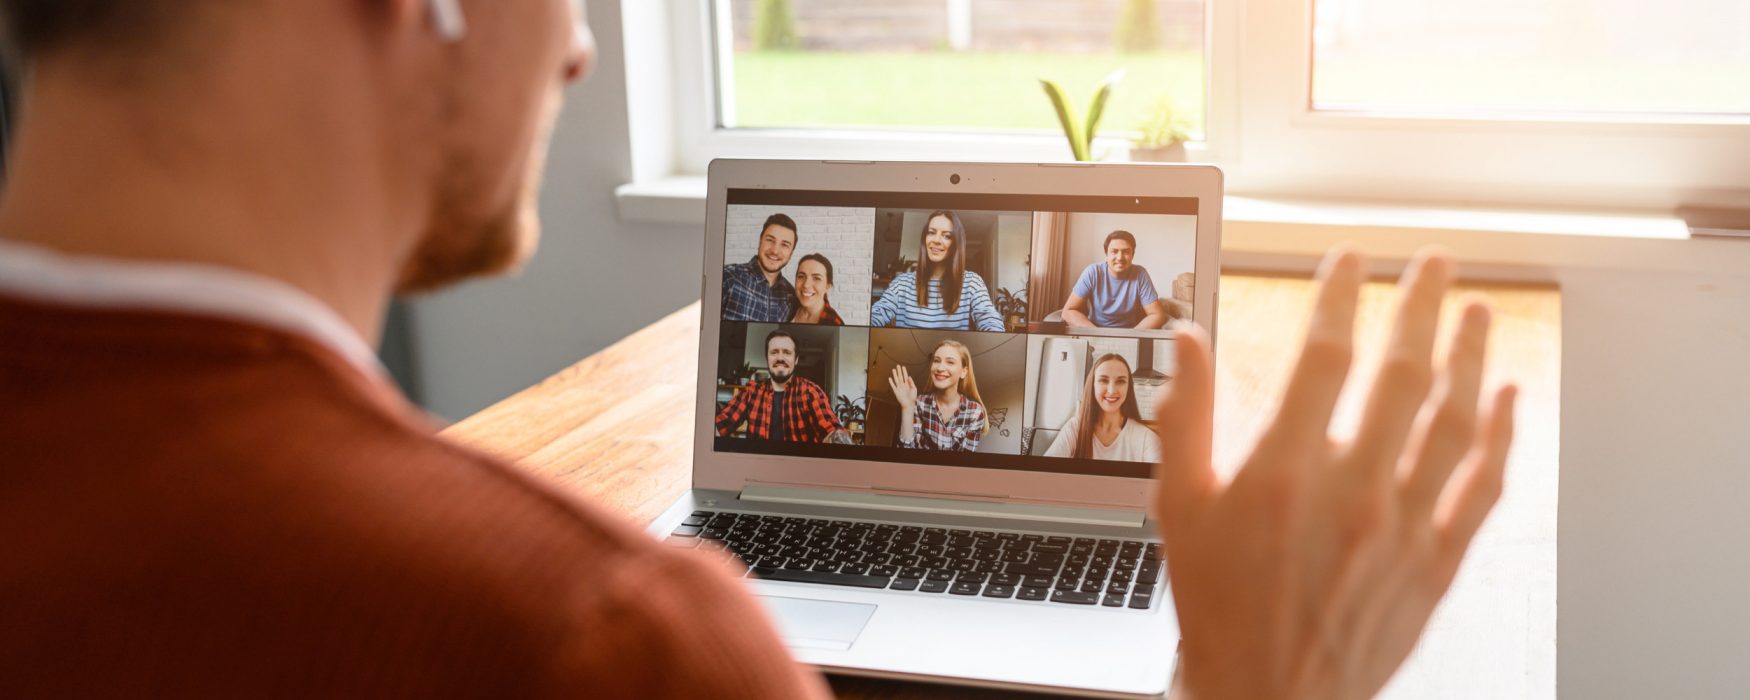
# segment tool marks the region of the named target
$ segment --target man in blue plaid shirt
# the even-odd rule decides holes
[[[723,275],[722,304],[724,321],[783,322],[791,321],[796,305],[795,287],[781,274],[794,252],[798,237],[796,222],[786,214],[776,213],[767,218],[762,228],[757,254],[746,263],[725,266]]]

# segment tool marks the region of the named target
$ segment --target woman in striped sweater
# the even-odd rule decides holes
[[[1005,330],[1002,316],[996,311],[985,283],[979,275],[965,268],[965,228],[958,216],[951,211],[939,210],[928,215],[920,240],[918,271],[899,274],[871,308],[870,326],[906,328],[969,330],[1000,332]]]

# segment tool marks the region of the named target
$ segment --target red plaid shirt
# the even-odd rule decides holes
[[[985,409],[978,401],[966,396],[960,397],[960,404],[953,418],[945,421],[932,393],[921,393],[916,400],[916,408],[914,412],[912,438],[911,442],[900,442],[898,446],[906,448],[971,452],[976,451],[987,426]]]
[[[843,429],[832,407],[831,400],[820,386],[805,378],[792,377],[783,393],[781,412],[785,441],[821,443],[832,433]],[[745,420],[748,425],[749,438],[770,439],[774,392],[769,381],[759,381],[740,391],[716,417],[716,425],[719,435],[728,436]]]

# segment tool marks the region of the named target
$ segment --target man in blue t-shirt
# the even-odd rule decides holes
[[[1105,238],[1106,262],[1089,265],[1079,277],[1061,313],[1064,322],[1073,327],[1090,327],[1156,329],[1163,327],[1170,318],[1147,270],[1133,263],[1136,246],[1135,238],[1129,231],[1115,230]]]

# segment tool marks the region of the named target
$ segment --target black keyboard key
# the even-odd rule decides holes
[[[1036,554],[1043,553],[1067,553],[1069,550],[1069,546],[1065,544],[1051,543],[1038,543],[1033,546],[1032,552]]]
[[[1108,594],[1102,601],[1102,605],[1105,607],[1122,607],[1124,604],[1124,596]]]
[[[914,578],[895,578],[890,586],[890,590],[910,591],[918,589],[920,581]]]
[[[959,573],[951,569],[931,569],[926,578],[931,581],[948,582],[954,580]]]
[[[1023,564],[1008,564],[1003,572],[1023,576],[1051,576],[1057,573],[1057,566],[1046,566],[1035,563],[1025,563]]]
[[[939,593],[947,591],[951,584],[947,581],[935,580],[924,580],[917,589],[921,592],[932,593]]]
[[[1065,536],[1050,536],[1045,538],[1045,542],[1051,544],[1056,544],[1069,545],[1074,541],[1070,538]]]
[[[1002,598],[1006,599],[1014,596],[1015,590],[1013,586],[991,585],[986,587],[982,594],[983,597]]]
[[[950,589],[949,593],[954,595],[971,596],[979,595],[983,587],[982,583],[967,581],[962,582],[955,582]]]
[[[1110,594],[1114,594],[1122,596],[1128,592],[1129,587],[1128,583],[1114,581],[1107,584],[1106,592]]]
[[[956,575],[955,582],[968,582],[982,584],[987,582],[990,578],[990,574],[984,573],[962,571]]]
[[[1160,565],[1159,561],[1149,561],[1139,571],[1135,579],[1138,584],[1146,584],[1151,585],[1155,584],[1159,581]]]
[[[1051,577],[1041,576],[1029,576],[1024,578],[1021,584],[1027,587],[1038,588],[1048,588],[1052,585],[1052,581]]]
[[[1024,534],[1020,537],[1022,541],[1038,543],[1044,540],[1044,536],[1037,534]]]
[[[846,574],[809,571],[796,571],[785,569],[775,569],[761,567],[751,570],[754,575],[765,580],[778,581],[812,583],[870,588],[885,588],[892,582],[888,579],[883,577],[850,575]]]
[[[1052,593],[1050,600],[1054,602],[1084,605],[1095,605],[1099,600],[1099,595],[1096,593],[1086,593],[1063,591],[1059,590]]]
[[[793,558],[784,565],[784,570],[802,571],[811,570],[817,562],[809,558]]]
[[[927,569],[922,567],[905,566],[901,567],[897,575],[901,577],[923,579],[927,574]]]
[[[701,531],[700,536],[706,539],[715,540],[723,540],[729,535],[728,531],[718,528],[707,528]]]
[[[1010,532],[1003,532],[996,535],[997,539],[1005,541],[1012,541],[1019,540],[1022,536],[1018,533]]]
[[[700,510],[701,511],[695,511],[691,513],[691,517],[700,517],[709,518],[717,514],[713,512]]]
[[[1031,601],[1040,601],[1045,600],[1050,596],[1050,591],[1044,587],[1021,587],[1018,592],[1017,599]]]
[[[870,564],[850,563],[844,564],[840,570],[841,573],[855,575],[865,575],[869,574]]]
[[[701,528],[696,526],[687,526],[683,525],[678,527],[672,532],[672,536],[679,537],[697,537],[701,531]]]
[[[1104,587],[1102,582],[1094,580],[1084,580],[1079,590],[1084,593],[1099,593]]]
[[[1152,602],[1152,595],[1147,595],[1140,593],[1135,593],[1130,598],[1129,607],[1133,609],[1150,609]]]
[[[1023,577],[1015,574],[1002,573],[991,576],[989,583],[996,585],[1009,586],[1015,586],[1020,584]]]
[[[889,565],[872,565],[869,570],[868,575],[893,577],[899,575],[900,567]]]
[[[685,519],[682,524],[688,526],[700,527],[705,525],[710,522],[710,518],[694,516]]]

